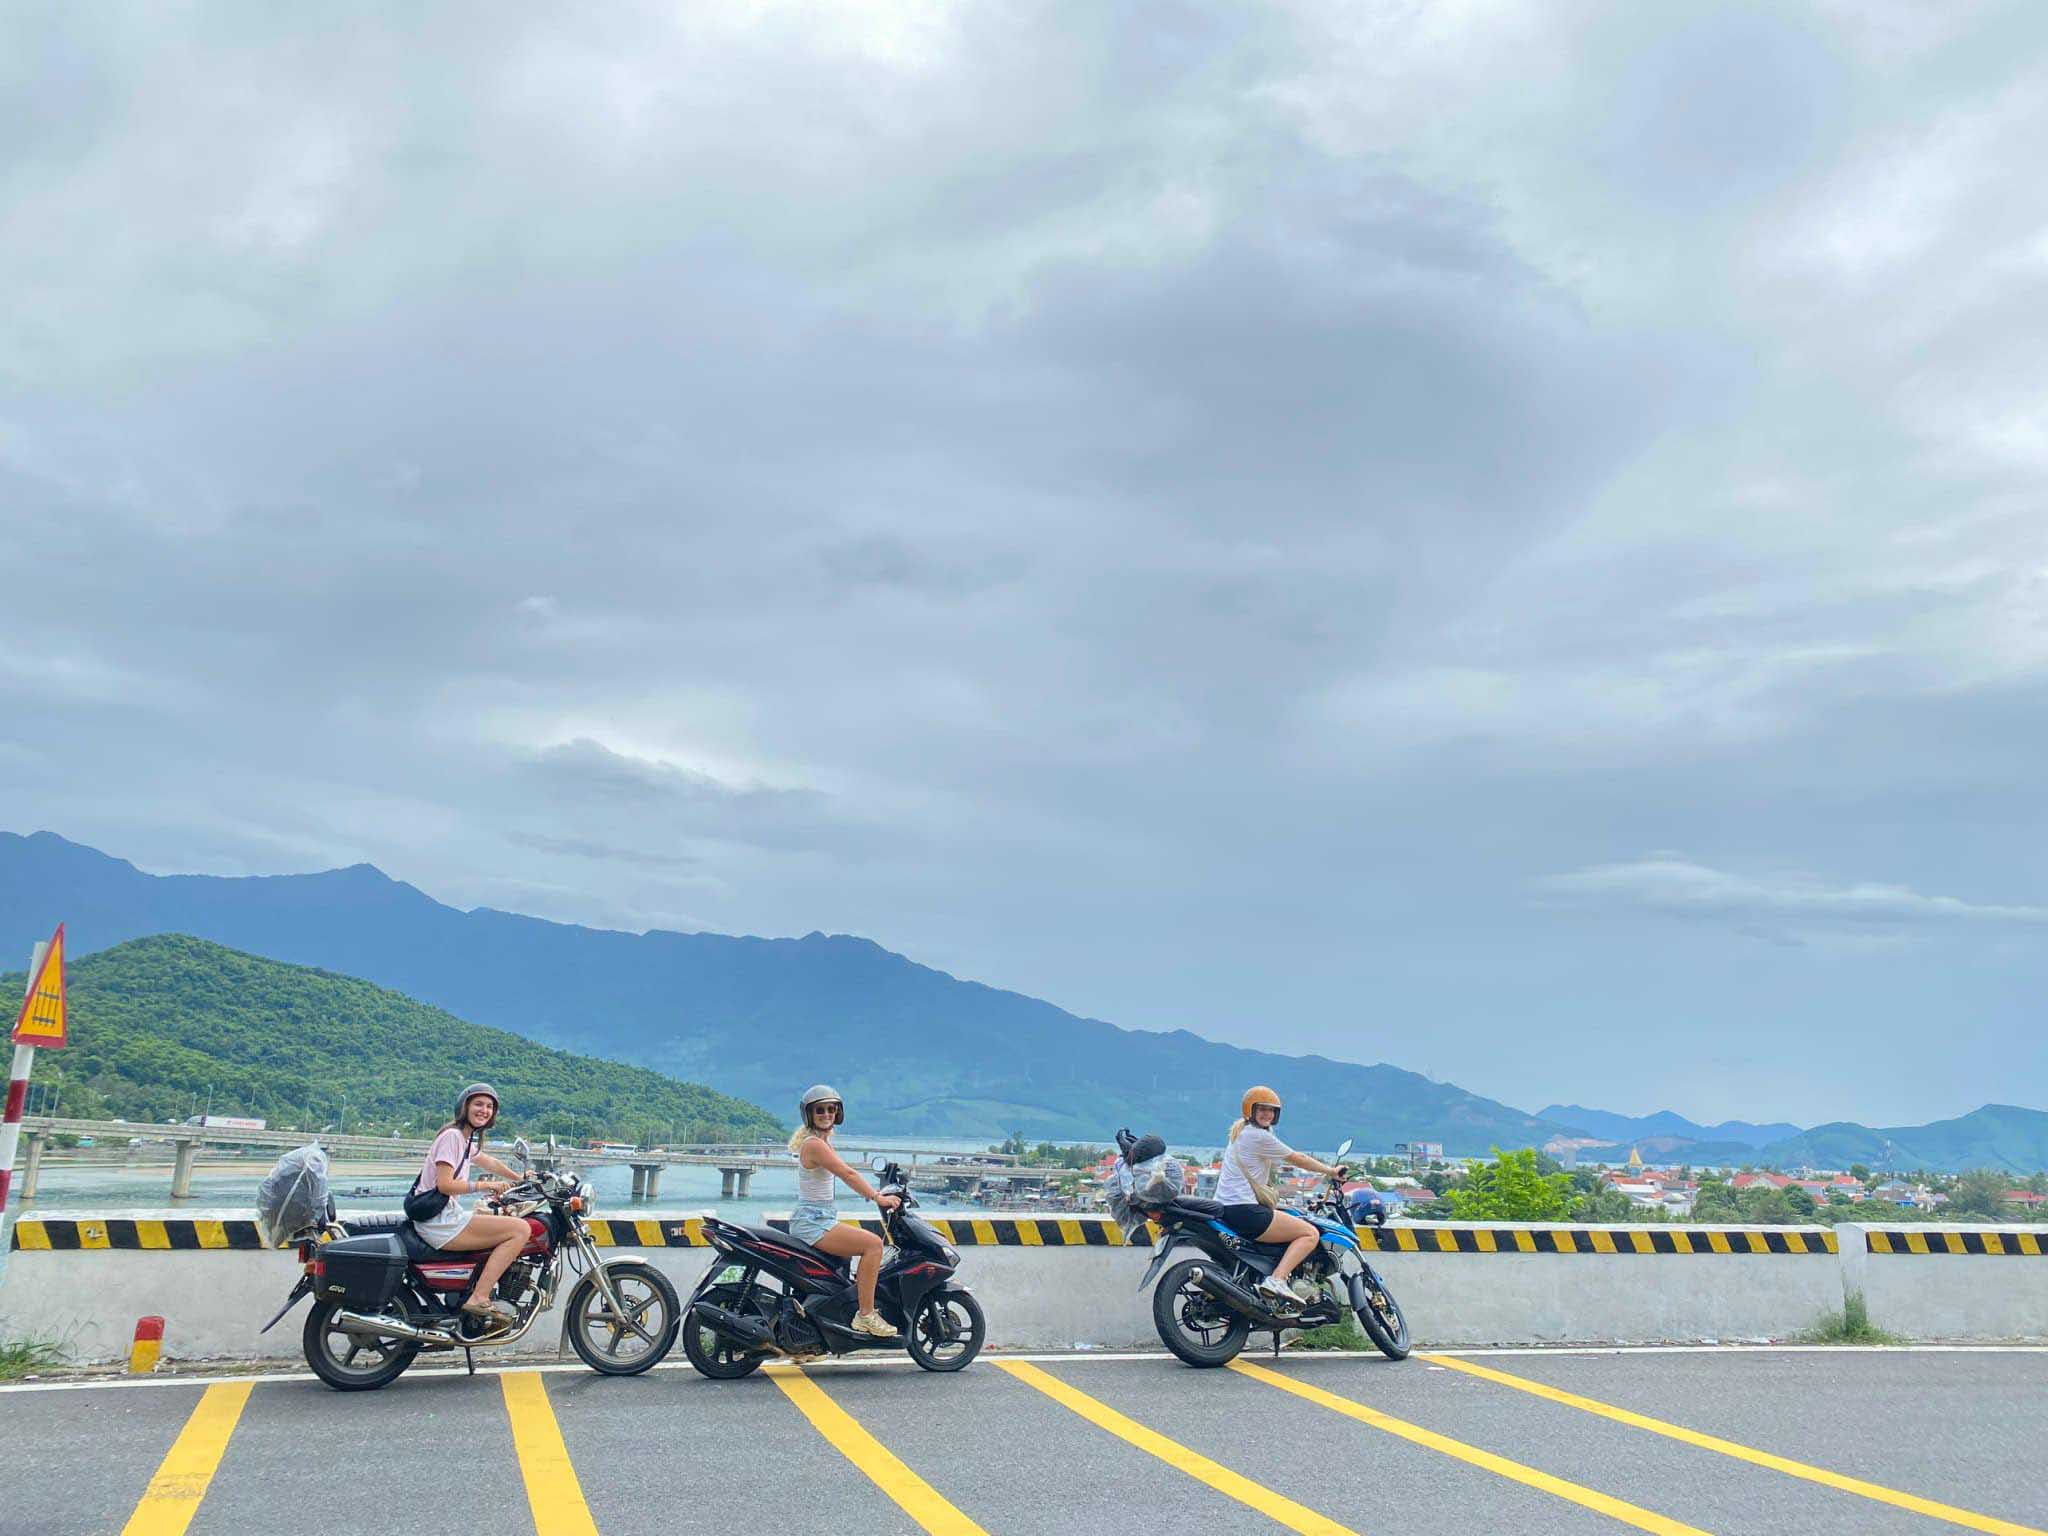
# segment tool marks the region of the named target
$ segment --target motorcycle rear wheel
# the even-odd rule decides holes
[[[985,1316],[977,1300],[966,1291],[942,1292],[929,1292],[909,1319],[904,1336],[906,1351],[919,1366],[935,1373],[961,1370],[976,1358],[986,1338]]]
[[[699,1373],[714,1380],[740,1379],[755,1372],[768,1357],[733,1343],[713,1329],[695,1320],[694,1306],[683,1316],[682,1341],[686,1358]],[[702,1295],[701,1300],[730,1311],[745,1313],[756,1309],[749,1307],[745,1287],[729,1284],[714,1287]]]
[[[1363,1283],[1368,1304],[1355,1310],[1363,1329],[1384,1355],[1393,1360],[1406,1359],[1412,1347],[1407,1323],[1398,1303],[1389,1290],[1367,1278]]]
[[[614,1319],[594,1274],[585,1274],[568,1299],[567,1328],[570,1342],[584,1363],[601,1374],[624,1376],[642,1373],[663,1359],[673,1346],[682,1322],[682,1308],[673,1284],[658,1269],[637,1260],[607,1265],[605,1272],[631,1323]],[[635,1323],[651,1338],[631,1329]]]
[[[1170,1352],[1187,1364],[1200,1368],[1222,1367],[1241,1352],[1252,1328],[1248,1319],[1233,1312],[1205,1292],[1188,1277],[1199,1267],[1214,1268],[1214,1261],[1189,1259],[1173,1265],[1161,1276],[1153,1292],[1152,1307],[1157,1333]]]
[[[331,1387],[344,1391],[375,1390],[392,1382],[408,1368],[418,1353],[421,1345],[390,1337],[369,1338],[348,1333],[333,1326],[333,1317],[344,1308],[334,1300],[317,1301],[303,1326],[302,1345],[305,1357],[312,1370]]]

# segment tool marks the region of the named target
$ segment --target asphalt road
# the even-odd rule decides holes
[[[643,1536],[797,1530],[1046,1536],[1162,1529],[1262,1533],[1691,1532],[1748,1533],[2037,1532],[2048,1523],[2048,1354],[2037,1351],[1721,1351],[1434,1354],[1397,1365],[1374,1357],[1249,1357],[1229,1371],[1195,1372],[1166,1359],[988,1358],[953,1378],[877,1362],[772,1370],[740,1383],[708,1383],[683,1366],[616,1381],[571,1368],[457,1375],[419,1370],[378,1394],[338,1394],[307,1378],[0,1389],[0,1536],[209,1536],[284,1529],[444,1536],[453,1528],[558,1536]]]

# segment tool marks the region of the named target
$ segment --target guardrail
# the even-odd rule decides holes
[[[1875,1325],[1910,1338],[1967,1341],[2048,1340],[2048,1230],[2007,1225],[1972,1227],[1602,1227],[1518,1224],[1403,1223],[1361,1234],[1405,1309],[1418,1342],[1445,1345],[1544,1343],[1760,1342],[1798,1337],[1861,1293]],[[10,1331],[60,1341],[78,1361],[122,1358],[138,1316],[166,1316],[165,1354],[190,1358],[254,1358],[291,1353],[297,1333],[284,1327],[259,1340],[254,1332],[277,1306],[294,1275],[291,1255],[262,1251],[250,1212],[195,1216],[167,1212],[21,1218],[3,1304]],[[1147,1299],[1134,1293],[1148,1255],[1105,1217],[978,1213],[931,1217],[965,1254],[962,1276],[984,1303],[992,1348],[1155,1348]],[[599,1215],[592,1227],[601,1246],[641,1249],[687,1293],[709,1260],[698,1212]]]

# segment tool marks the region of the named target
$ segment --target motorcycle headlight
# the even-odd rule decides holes
[[[941,1243],[939,1247],[939,1251],[949,1265],[957,1266],[960,1261],[960,1256],[957,1250],[950,1245]]]

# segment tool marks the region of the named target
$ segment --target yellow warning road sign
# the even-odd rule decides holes
[[[60,923],[46,951],[41,965],[29,988],[11,1037],[14,1044],[35,1046],[44,1049],[62,1048],[68,1043],[63,968],[64,927]]]

